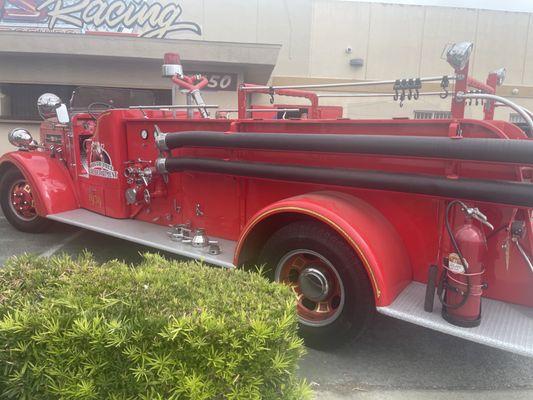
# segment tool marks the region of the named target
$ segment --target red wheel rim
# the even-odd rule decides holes
[[[292,251],[283,257],[278,264],[275,273],[276,281],[291,286],[297,298],[297,311],[301,323],[310,326],[323,326],[331,323],[338,318],[343,309],[345,297],[344,288],[339,275],[333,264],[320,254],[313,251],[300,249]]]
[[[15,215],[20,219],[26,221],[31,221],[37,218],[34,201],[30,185],[24,180],[20,179],[11,186],[10,193],[10,206]]]

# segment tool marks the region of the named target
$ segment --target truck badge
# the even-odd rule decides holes
[[[91,175],[109,179],[118,179],[118,172],[114,169],[112,161],[109,153],[105,150],[103,145],[98,142],[93,142],[91,148],[89,170],[89,174]]]

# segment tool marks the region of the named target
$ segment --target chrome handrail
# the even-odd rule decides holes
[[[221,107],[218,105],[200,105],[194,104],[196,105],[171,105],[149,106],[130,106],[129,109],[155,109],[159,110],[164,109],[187,109],[202,108],[206,108],[215,109]]]
[[[373,86],[378,85],[384,85],[395,84],[398,80],[383,80],[381,81],[373,81],[351,82],[340,83],[324,84],[291,85],[283,86],[243,86],[239,89],[243,91],[266,90],[308,89],[338,88],[347,87]],[[443,77],[447,76],[449,81],[457,80],[455,76],[448,76],[445,74],[437,77],[430,77],[420,78],[420,82],[439,82],[443,80]]]
[[[382,93],[376,92],[378,93],[334,93],[316,94],[320,98],[355,98],[362,97],[360,98],[367,97],[393,97],[395,93]],[[418,96],[443,96],[451,93],[442,91],[440,92],[422,92],[418,93]],[[413,95],[414,97],[414,92]]]
[[[525,111],[524,107],[521,106],[503,97],[495,95],[483,93],[471,93],[458,92],[456,95],[456,100],[473,99],[492,100],[503,104],[511,108],[520,114],[527,124],[529,128],[531,133],[533,134],[533,120],[529,112]]]

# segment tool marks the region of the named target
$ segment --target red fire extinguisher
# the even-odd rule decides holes
[[[455,200],[448,204],[445,215],[445,224],[449,239],[449,245],[445,252],[446,256],[443,262],[443,271],[440,278],[437,292],[442,305],[442,315],[445,320],[452,324],[463,327],[474,327],[479,325],[481,321],[481,298],[485,284],[483,283],[484,267],[483,263],[487,252],[487,243],[485,235],[482,229],[474,224],[474,219],[493,229],[492,225],[488,222],[487,217],[476,208],[469,207],[461,201]],[[464,220],[453,232],[450,225],[450,213],[455,205],[460,205],[464,215]],[[434,283],[437,272],[436,266],[432,272],[430,268],[430,278],[428,284],[433,286],[432,297],[434,292]],[[428,307],[426,302],[426,311]]]

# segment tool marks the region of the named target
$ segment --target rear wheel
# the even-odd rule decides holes
[[[370,321],[375,309],[372,289],[365,271],[359,259],[351,247],[335,232],[326,226],[312,221],[301,221],[285,226],[274,234],[264,246],[259,259],[260,264],[266,265],[274,280],[291,286],[297,298],[297,310],[300,323],[300,332],[307,345],[316,348],[332,348],[359,336]]]
[[[48,220],[39,216],[36,211],[35,207],[35,203],[31,187],[22,174],[18,169],[12,168],[5,172],[0,181],[0,203],[4,214],[7,220],[17,229],[24,232],[36,233],[44,231],[49,225]]]

